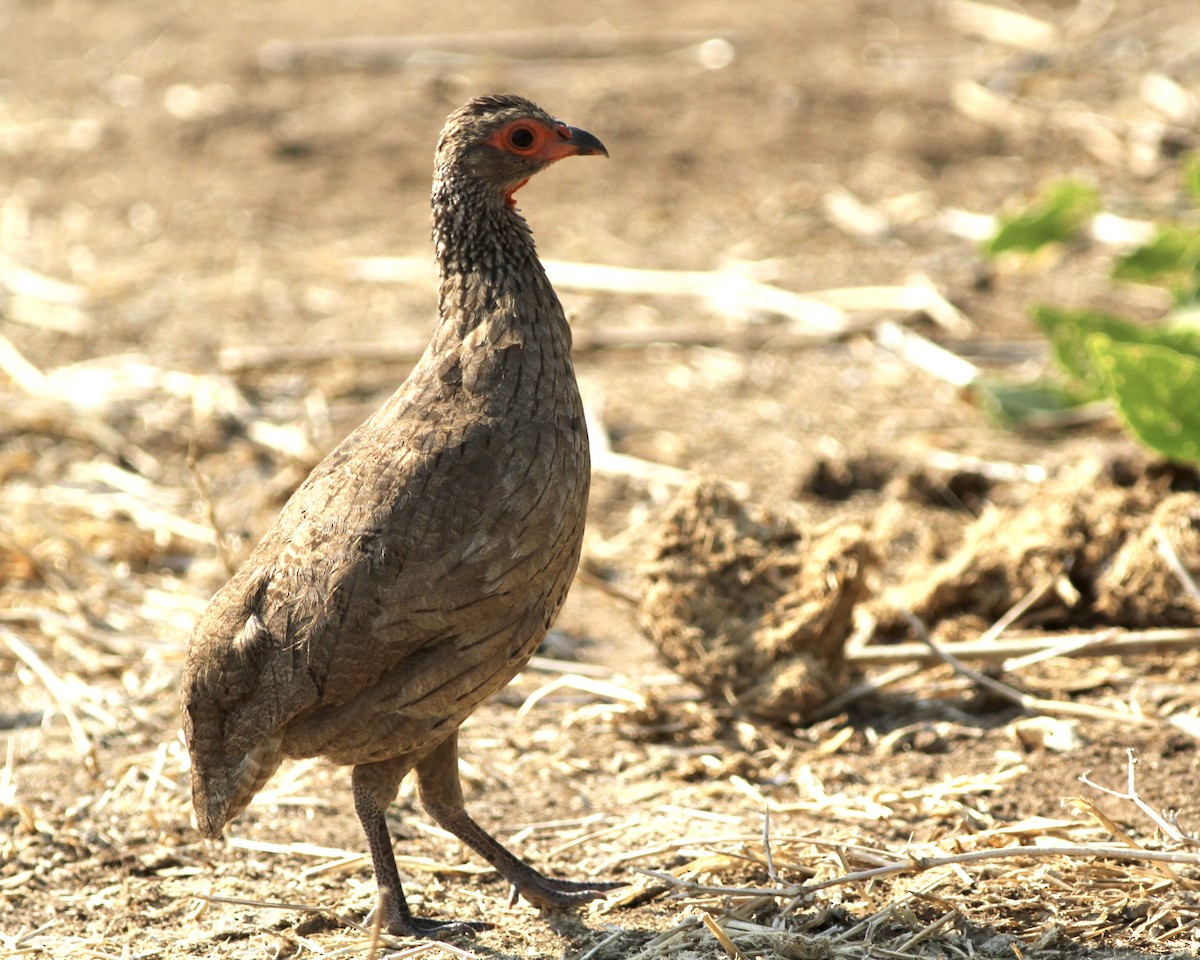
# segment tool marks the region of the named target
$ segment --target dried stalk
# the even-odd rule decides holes
[[[1172,822],[1148,804],[1140,795],[1136,787],[1136,752],[1130,748],[1127,752],[1127,788],[1124,793],[1096,783],[1086,774],[1080,776],[1080,781],[1111,797],[1131,802],[1148,817],[1161,832],[1175,842],[1193,847],[1200,847],[1200,839],[1185,834]]]
[[[1040,698],[1027,694],[967,666],[952,653],[933,639],[919,619],[906,611],[902,612],[916,634],[937,656],[949,665],[958,673],[991,692],[1031,713],[1038,714],[1061,715],[1113,720],[1123,723],[1140,725],[1154,723],[1153,719],[1141,717],[1130,713],[1084,704]]]
[[[958,659],[986,662],[1007,661],[1011,658],[1026,658],[1043,654],[1084,657],[1155,655],[1200,649],[1200,628],[1183,628],[1123,631],[1113,628],[1092,633],[1074,634],[1039,634],[1027,636],[1011,636],[988,641],[978,640],[940,645],[940,649]],[[946,658],[923,643],[904,643],[866,646],[846,651],[847,661],[860,665],[880,665],[902,663],[933,664]]]
[[[1053,846],[1024,845],[972,851],[937,857],[911,857],[863,870],[846,873],[826,880],[779,887],[741,887],[717,884],[707,884],[681,878],[667,872],[635,867],[635,871],[689,893],[728,897],[764,896],[778,899],[789,898],[791,902],[783,908],[784,912],[790,912],[817,892],[852,883],[863,883],[886,877],[925,872],[938,868],[1007,859],[1098,858],[1149,863],[1166,863],[1200,867],[1200,853],[1146,850],[1138,848],[1091,845],[1065,844]]]
[[[67,722],[75,748],[90,775],[97,775],[99,766],[95,748],[79,720],[69,699],[70,695],[66,686],[33,649],[26,644],[9,628],[0,625],[0,637],[16,657],[30,669],[48,691]]]

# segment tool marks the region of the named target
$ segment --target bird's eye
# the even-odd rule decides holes
[[[521,126],[513,129],[509,134],[509,143],[514,147],[520,150],[524,150],[530,148],[533,144],[535,140],[535,134],[529,127]]]

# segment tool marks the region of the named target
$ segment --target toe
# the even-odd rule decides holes
[[[533,905],[543,909],[560,910],[579,906],[604,897],[608,891],[625,886],[622,882],[580,882],[543,877],[538,882],[526,884],[519,888],[520,895]]]

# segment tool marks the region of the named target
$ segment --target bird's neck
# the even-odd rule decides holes
[[[545,320],[546,307],[553,305],[552,313],[562,313],[539,259],[530,230],[524,219],[503,198],[473,183],[464,184],[440,180],[435,184],[433,200],[433,236],[440,275],[439,304],[443,327],[449,322],[459,336],[467,336],[480,322],[511,324],[517,327]]]

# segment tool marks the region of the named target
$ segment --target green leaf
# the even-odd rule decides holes
[[[1139,441],[1171,460],[1200,463],[1200,357],[1183,353],[1158,344],[1119,342],[1101,334],[1095,334],[1088,338],[1087,347],[1095,367],[1105,378],[1119,415],[1128,429]]]
[[[1090,400],[1059,384],[1047,381],[1016,383],[1000,380],[978,379],[971,386],[971,394],[983,411],[1004,426],[1011,428],[1043,428],[1067,426],[1078,422],[1078,411]]]
[[[1194,301],[1200,288],[1200,229],[1172,224],[1160,226],[1153,240],[1118,259],[1112,271],[1113,279],[1159,285],[1172,291],[1177,301],[1183,303]]]
[[[1182,314],[1180,322],[1167,325],[1150,326],[1139,324],[1110,315],[1088,310],[1070,310],[1041,306],[1033,310],[1034,319],[1049,341],[1055,358],[1060,366],[1076,383],[1084,395],[1093,399],[1110,394],[1108,374],[1097,368],[1090,344],[1092,337],[1101,336],[1112,342],[1158,346],[1200,359],[1200,327],[1184,319],[1188,314]]]
[[[1099,208],[1099,195],[1096,187],[1077,181],[1065,180],[1051,186],[1027,208],[1011,217],[1003,218],[996,233],[984,246],[984,255],[993,256],[1008,250],[1032,252],[1052,243],[1061,243],[1074,237]]]
[[[1190,193],[1194,203],[1200,206],[1200,154],[1190,154],[1184,163],[1181,175],[1185,189]]]

